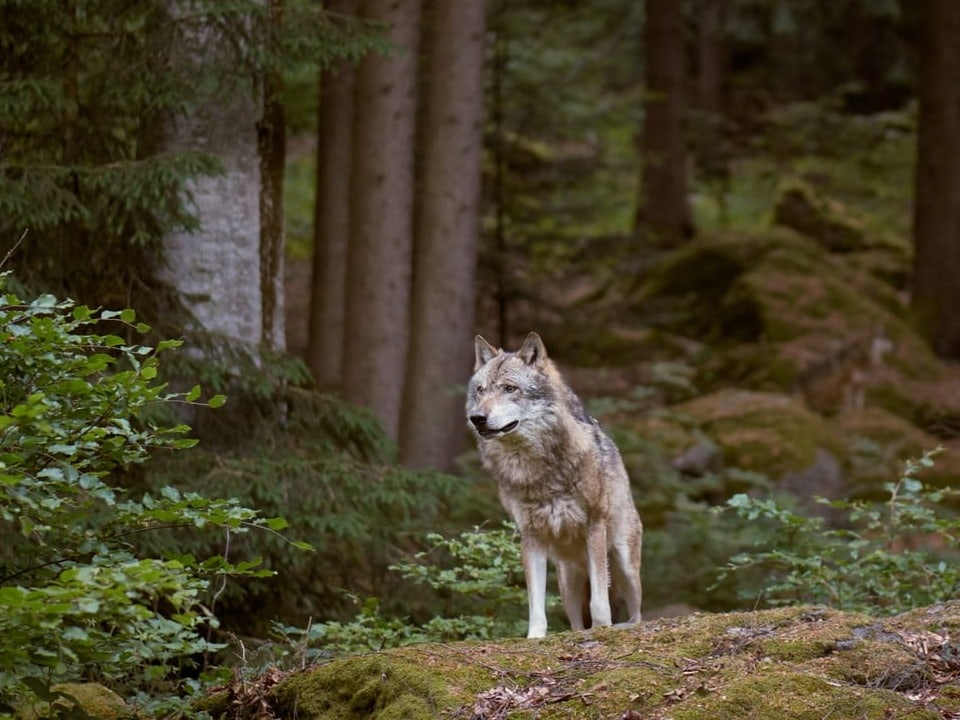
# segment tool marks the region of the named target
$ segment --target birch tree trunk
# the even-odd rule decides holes
[[[400,436],[400,460],[413,468],[451,470],[465,436],[461,387],[469,375],[473,353],[476,258],[480,225],[481,164],[483,147],[483,68],[485,52],[485,3],[480,0],[436,0],[429,44],[429,94],[423,121],[422,185],[414,269],[412,330]]]
[[[350,215],[350,241],[348,251],[342,393],[347,400],[368,407],[379,417],[388,435],[397,440],[408,342],[409,308],[413,221],[414,165],[419,37],[421,0],[365,0],[361,6],[361,16],[390,26],[388,41],[398,49],[389,56],[368,55],[357,70]]]
[[[161,132],[161,147],[173,151],[193,150],[217,156],[225,169],[221,176],[197,178],[190,186],[200,230],[190,233],[171,233],[164,238],[162,264],[157,274],[178,293],[185,308],[191,313],[199,329],[251,346],[251,351],[263,344],[278,350],[285,347],[282,294],[282,255],[276,244],[282,245],[282,220],[280,234],[264,240],[264,229],[278,220],[264,217],[264,212],[282,213],[282,205],[266,199],[258,133],[264,110],[263,83],[251,76],[213,94],[185,116],[170,118]],[[230,63],[235,51],[224,30],[203,22],[176,36],[177,42],[167,49],[168,56],[187,73],[194,62],[212,65]],[[173,1],[171,14],[186,13],[189,9]],[[262,242],[271,244],[270,262],[264,261]],[[275,288],[274,297],[265,305],[264,288]],[[273,198],[277,188],[266,187],[266,192]]]
[[[306,361],[320,389],[335,390],[341,386],[349,222],[349,200],[354,109],[354,69],[349,62],[343,61],[334,69],[323,73],[320,82],[320,100],[318,112],[316,193],[314,223],[314,249],[311,291],[310,319]],[[329,11],[346,15],[357,15],[358,0],[332,0],[326,4]]]

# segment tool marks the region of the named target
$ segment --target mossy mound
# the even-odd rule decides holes
[[[864,249],[870,246],[864,219],[843,204],[818,192],[815,187],[799,179],[793,178],[782,182],[774,208],[774,221],[818,242],[830,252],[848,252]]]
[[[421,655],[411,655],[411,650],[357,658],[324,666],[310,673],[297,674],[279,685],[274,692],[280,717],[347,719],[376,718],[383,720],[412,720],[437,717],[439,708],[451,706],[455,699],[446,686],[455,679],[448,666],[441,673],[438,659],[423,647]]]
[[[726,389],[672,407],[674,415],[690,427],[697,428],[723,448],[725,465],[766,474],[775,479],[787,473],[802,471],[814,464],[821,448],[838,456],[844,449],[829,423],[822,417],[808,410],[797,400],[782,394]]]
[[[849,336],[864,328],[879,326],[895,329],[902,324],[894,314],[898,301],[893,290],[869,275],[857,274],[844,259],[829,256],[801,239],[796,239],[766,255],[731,287],[731,293],[756,306],[756,312],[762,321],[762,337],[769,342],[784,342],[812,333],[840,336]]]
[[[18,709],[17,716],[29,720],[39,720],[43,718],[71,718],[80,717],[92,720],[121,720],[134,717],[133,709],[125,703],[123,699],[110,689],[98,683],[62,683],[50,686],[50,692],[60,697],[49,703],[44,702],[34,707]]]
[[[774,228],[759,234],[707,236],[680,249],[654,268],[632,301],[638,313],[645,313],[655,325],[714,345],[714,356],[703,365],[698,381],[706,387],[728,386],[734,383],[757,389],[790,389],[807,369],[831,360],[831,355],[852,345],[867,344],[878,331],[909,348],[911,355],[923,355],[903,317],[904,307],[896,289],[850,260],[852,256],[834,256],[814,241],[788,229]],[[933,355],[927,351],[922,364],[927,370]]]
[[[740,278],[776,247],[797,237],[794,233],[773,230],[767,233],[709,236],[692,241],[663,259],[649,270],[630,302],[636,314],[655,326],[702,340],[749,341],[757,339],[764,331],[756,305],[731,294],[731,289]]]
[[[766,232],[706,237],[679,249],[651,271],[635,300],[638,310],[645,307],[665,331],[688,335],[709,348],[701,353],[693,383],[706,393],[732,387],[795,397],[809,410],[827,417],[879,408],[904,420],[901,436],[928,443],[922,448],[910,447],[926,451],[942,440],[960,436],[960,368],[937,358],[912,327],[900,291],[875,272],[877,258],[882,254],[888,275],[908,269],[908,252],[889,241],[863,239],[863,248],[843,253],[831,252],[829,245],[786,228],[774,228]],[[804,416],[792,438],[800,441],[783,463],[759,449],[769,437],[775,454],[785,448],[776,425],[757,431],[752,421],[727,431],[723,439],[706,426],[703,432],[724,447],[728,462],[775,477],[785,469],[795,473],[802,462],[812,462],[808,428],[816,423]],[[846,453],[860,451],[839,439],[827,447],[847,470],[857,462]],[[898,469],[882,461],[873,468],[874,477],[894,478]],[[944,454],[933,477],[954,472],[959,465]],[[757,447],[756,452],[740,453],[730,447]],[[854,484],[873,482],[861,473]],[[891,457],[901,460],[899,449]]]
[[[696,615],[586,633],[562,632],[537,641],[514,640],[488,643],[425,644],[339,660],[292,674],[270,690],[262,706],[275,718],[474,718],[532,717],[543,718],[682,718],[686,720],[811,718],[825,717],[932,720],[943,717],[938,709],[956,705],[955,687],[960,675],[954,640],[960,633],[960,602],[952,602],[882,620],[813,606],[740,613]]]
[[[904,461],[917,458],[940,444],[939,439],[919,429],[903,418],[877,407],[843,413],[833,418],[833,423],[844,438],[847,446],[845,468],[849,483],[849,496],[875,500],[884,500],[889,497],[884,485],[898,478]],[[919,476],[924,482],[937,486],[953,485],[960,476],[960,455],[948,446],[935,460],[933,467],[924,469]]]

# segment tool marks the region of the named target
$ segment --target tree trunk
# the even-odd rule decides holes
[[[722,157],[720,150],[721,131],[724,112],[724,101],[728,71],[727,52],[724,34],[728,0],[699,0],[698,74],[697,79],[699,112],[701,121],[697,139],[699,165],[709,178],[723,174]]]
[[[223,175],[197,178],[191,185],[195,211],[202,227],[196,232],[169,233],[163,240],[163,264],[157,274],[177,291],[186,309],[193,315],[199,329],[255,347],[266,340],[263,335],[262,272],[273,270],[261,266],[261,167],[258,152],[258,125],[263,107],[260,96],[250,90],[252,78],[210,98],[187,115],[170,119],[161,131],[163,148],[170,151],[193,150],[218,156],[224,168]],[[197,62],[228,63],[234,56],[230,40],[210,23],[193,28],[177,39],[177,46],[164,48],[172,62],[182,61],[184,74]],[[183,2],[170,2],[173,15],[189,11]]]
[[[349,199],[353,125],[354,119],[354,68],[349,62],[343,61],[332,70],[322,73],[320,80],[320,102],[318,112],[316,193],[314,223],[314,247],[310,318],[306,361],[320,388],[326,390],[338,389],[341,385],[344,336],[344,322],[349,224]],[[357,15],[358,0],[332,0],[326,4],[328,11],[346,15]]]
[[[646,83],[642,140],[643,168],[641,193],[637,213],[636,230],[644,235],[657,247],[670,248],[678,245],[694,231],[687,196],[687,162],[684,130],[685,102],[685,41],[683,4],[674,0],[645,0],[646,15],[644,39]]]
[[[462,393],[457,391],[469,373],[473,351],[476,258],[480,226],[481,166],[483,146],[483,70],[485,51],[485,3],[480,0],[435,0],[429,51],[429,94],[423,120],[422,187],[414,267],[413,320],[400,437],[400,460],[417,469],[453,470],[455,457],[462,449],[465,435]]]
[[[920,9],[920,38],[918,153],[914,213],[915,256],[912,289],[912,304],[921,328],[937,353],[944,357],[960,359],[960,214],[960,4],[953,0],[923,0]]]
[[[389,56],[368,55],[357,70],[352,174],[343,361],[343,395],[347,400],[368,407],[380,418],[389,437],[397,439],[408,341],[413,220],[414,162],[419,36],[420,0],[364,0],[361,15],[390,27],[388,41],[398,49]]]
[[[284,220],[283,187],[285,164],[285,116],[282,102],[283,80],[279,70],[269,69],[265,74],[263,86],[263,117],[258,126],[261,171],[260,210],[260,260],[261,326],[261,343],[273,350],[285,349],[284,296]],[[269,0],[269,21],[272,34],[278,32],[282,24],[283,0]]]

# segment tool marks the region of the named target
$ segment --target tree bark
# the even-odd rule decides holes
[[[687,195],[687,157],[684,127],[685,115],[685,41],[683,4],[674,0],[645,0],[646,15],[644,38],[646,85],[642,139],[643,168],[641,189],[635,229],[646,236],[655,246],[664,248],[675,247],[692,234],[693,228]]]
[[[360,8],[362,16],[385,23],[390,29],[388,41],[398,49],[390,56],[368,55],[357,70],[354,136],[343,360],[343,395],[347,400],[368,407],[379,417],[388,435],[397,440],[408,342],[413,219],[414,163],[419,38],[420,0],[365,0]]]
[[[218,156],[223,165],[223,175],[197,178],[191,185],[195,212],[202,226],[197,232],[171,232],[163,240],[163,263],[157,275],[173,287],[201,330],[235,340],[254,348],[264,341],[261,250],[261,166],[258,151],[258,126],[264,105],[258,92],[251,92],[252,77],[209,99],[185,116],[171,117],[161,131],[161,147],[173,151],[194,150]],[[193,27],[174,39],[174,46],[165,48],[168,57],[183,64],[183,73],[190,73],[196,62],[228,63],[234,56],[234,49],[221,30],[209,23]],[[170,6],[174,17],[188,12],[185,2],[171,1]]]
[[[912,288],[912,304],[921,329],[937,353],[944,357],[960,359],[960,4],[952,0],[923,0],[920,9],[920,36],[918,152],[914,210],[915,255]]]
[[[306,361],[319,387],[325,390],[335,390],[341,386],[349,222],[349,200],[354,110],[354,67],[344,60],[331,70],[323,73],[320,79],[320,100],[318,112],[316,194],[314,222],[314,249],[311,291],[311,309]],[[358,0],[332,0],[327,3],[327,11],[344,15],[357,15]]]
[[[723,172],[722,155],[719,151],[728,71],[727,51],[724,34],[728,0],[699,0],[698,74],[697,78],[698,100],[701,121],[697,139],[699,164],[707,176],[715,177]]]
[[[435,0],[429,50],[429,92],[424,116],[421,195],[414,270],[412,330],[400,436],[400,460],[417,469],[453,470],[455,457],[462,449],[465,436],[461,387],[471,367],[475,304],[475,273],[480,227],[481,165],[483,150],[483,69],[485,53],[485,3],[480,0]]]
[[[260,251],[261,343],[273,350],[283,350],[286,346],[285,340],[283,271],[284,263],[284,218],[283,187],[285,167],[285,116],[282,102],[283,80],[279,70],[268,69],[263,80],[263,116],[258,126],[258,146],[261,168],[260,211]],[[269,0],[269,22],[272,32],[278,32],[282,22],[283,0]]]

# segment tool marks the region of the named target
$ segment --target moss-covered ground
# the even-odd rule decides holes
[[[720,614],[699,614],[583,633],[559,632],[544,639],[418,645],[332,661],[288,674],[264,689],[258,703],[220,695],[220,715],[312,719],[388,719],[465,718],[487,720],[498,718],[598,718],[700,720],[761,720],[842,718],[935,720],[955,717],[960,704],[960,601],[956,601],[882,619],[813,606]]]

